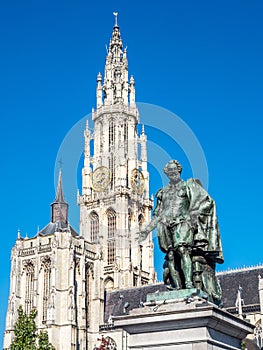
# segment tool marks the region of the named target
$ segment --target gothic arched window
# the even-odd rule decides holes
[[[115,142],[115,132],[114,121],[112,120],[110,120],[109,125],[109,149],[111,152],[111,149]]]
[[[115,259],[116,252],[115,249],[115,244],[116,224],[116,215],[115,211],[111,210],[109,210],[107,211],[108,231],[108,243],[107,241],[108,247],[108,264],[110,264],[114,263]]]
[[[103,142],[104,144],[103,140],[104,142],[103,137],[103,127],[102,122],[99,123],[100,137],[100,153],[104,152],[103,151]]]
[[[127,121],[125,121],[124,126],[124,141],[127,141],[128,139],[128,125]]]
[[[108,239],[113,238],[115,236],[116,230],[116,215],[115,211],[111,210],[108,210],[107,212],[108,228]]]
[[[111,188],[113,188],[115,181],[115,167],[114,156],[112,152],[110,155],[109,162],[109,166],[111,177]]]
[[[42,321],[45,322],[46,322],[47,318],[47,314],[48,302],[50,294],[51,282],[51,260],[49,256],[45,256],[41,258],[41,266],[43,269],[43,298],[42,317]]]
[[[26,273],[26,277],[25,294],[25,310],[27,314],[29,314],[33,307],[34,286],[34,275],[35,271],[34,264],[32,260],[26,260],[24,263],[24,269]]]
[[[112,290],[114,287],[114,280],[112,278],[108,277],[108,279],[107,277],[104,283],[104,287],[106,291]]]
[[[91,212],[90,217],[90,236],[91,242],[97,242],[99,235],[99,217],[97,213],[95,212]]]
[[[138,219],[139,227],[141,231],[141,229],[143,224],[145,220],[144,221],[144,217],[143,214],[139,214]]]

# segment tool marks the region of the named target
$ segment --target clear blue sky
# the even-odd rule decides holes
[[[82,1],[78,0],[36,1],[1,0],[0,5],[0,37],[1,53],[0,57],[1,173],[1,245],[0,332],[3,333],[9,288],[10,252],[20,227],[22,236],[35,236],[38,224],[41,228],[50,221],[50,204],[54,198],[54,166],[59,146],[70,128],[88,113],[95,104],[95,87],[97,71],[103,71],[105,56],[105,44],[108,44],[114,22],[112,12],[119,11],[119,23],[123,39],[128,48],[129,72],[135,76],[138,101],[163,107],[180,116],[196,136],[204,152],[208,167],[210,193],[216,201],[226,263],[219,269],[224,269],[257,264],[263,262],[262,253],[262,177],[263,57],[263,2],[259,0],[215,0],[121,1]],[[185,168],[184,177],[193,176],[186,158],[178,152],[171,150],[172,156],[181,160]],[[149,140],[155,143],[169,144],[164,135],[157,136],[149,126],[147,130]],[[158,172],[153,169],[151,187],[152,194],[160,187]],[[78,219],[75,214],[69,219],[77,229]],[[163,258],[157,253],[156,258],[159,272]],[[76,213],[72,203],[71,212]]]

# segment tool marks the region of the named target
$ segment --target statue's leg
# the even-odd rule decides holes
[[[192,281],[193,271],[191,258],[190,256],[188,247],[182,245],[178,247],[178,252],[180,256],[181,260],[181,268],[183,272],[185,279],[185,286],[187,289],[190,288],[194,288]]]
[[[177,247],[177,250],[179,254],[181,261],[181,268],[183,272],[185,279],[185,286],[188,290],[188,288],[194,288],[192,280],[193,276],[193,268],[192,264],[191,255],[190,257],[191,250],[190,246],[192,242],[192,231],[188,224],[184,222],[177,226],[175,234],[180,237],[180,241]]]

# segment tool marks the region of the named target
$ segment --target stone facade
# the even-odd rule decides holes
[[[6,322],[6,327],[4,339],[4,348],[8,349],[14,336],[13,331],[17,316],[17,310],[20,304],[27,313],[34,307],[38,311],[36,322],[38,330],[47,330],[50,340],[56,349],[87,349],[87,330],[92,317],[97,317],[96,323],[102,322],[103,306],[99,281],[94,277],[102,275],[102,261],[97,253],[97,247],[78,235],[68,223],[67,210],[67,204],[63,198],[61,172],[59,181],[56,199],[52,204],[51,222],[33,238],[21,238],[19,234],[11,255],[11,262],[10,292]],[[91,305],[96,305],[97,313],[91,316]]]

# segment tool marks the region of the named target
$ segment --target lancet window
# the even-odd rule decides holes
[[[108,263],[109,265],[114,263],[115,259],[116,252],[115,245],[115,241],[109,241],[108,244]]]
[[[115,142],[115,128],[113,120],[110,120],[109,125],[109,150],[111,150]]]
[[[139,228],[141,231],[142,227],[142,226],[144,222],[144,218],[143,214],[139,214],[138,218]]]
[[[42,258],[43,277],[43,295],[42,314],[42,319],[44,323],[47,319],[47,314],[48,304],[51,287],[51,261],[50,257],[46,256]]]
[[[107,213],[108,227],[108,264],[112,264],[115,260],[116,250],[115,244],[116,226],[116,214],[113,210],[109,210]]]
[[[24,263],[24,267],[26,275],[26,279],[25,298],[25,311],[28,315],[29,314],[33,307],[34,287],[34,271],[35,273],[34,265],[33,261],[29,260],[28,260]]]
[[[97,213],[95,212],[91,212],[90,217],[90,222],[91,242],[96,242],[98,241],[99,233],[99,217]]]
[[[104,152],[103,151],[103,126],[101,122],[100,122],[99,126],[100,132],[100,153]]]
[[[114,156],[111,152],[109,162],[109,166],[111,177],[111,186],[113,189],[113,186],[115,182],[115,167],[114,160]]]
[[[124,124],[124,141],[127,141],[128,139],[128,125],[126,121]]]

